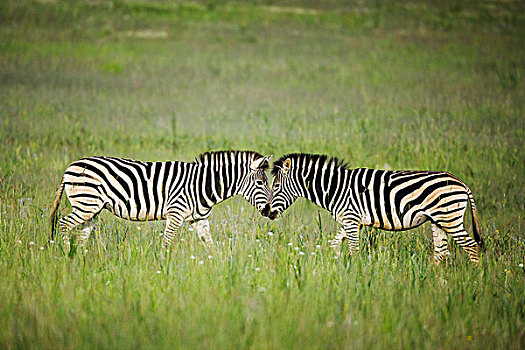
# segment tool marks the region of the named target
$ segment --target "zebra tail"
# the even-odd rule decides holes
[[[484,244],[483,240],[481,236],[481,232],[477,214],[477,212],[473,196],[471,191],[467,186],[467,192],[471,208],[472,218],[473,233],[474,239],[478,245],[480,249],[484,249]]]
[[[55,200],[54,203],[50,216],[51,234],[50,239],[53,240],[55,235],[55,232],[57,224],[59,213],[58,211],[61,199],[62,194],[64,189],[64,180],[63,178],[58,189],[55,196]]]

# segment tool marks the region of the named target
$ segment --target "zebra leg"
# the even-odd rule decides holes
[[[451,235],[454,240],[468,253],[470,259],[473,263],[477,264],[479,260],[478,251],[478,246],[476,242],[469,235],[464,229],[462,222],[459,226],[451,228],[443,227],[446,232]]]
[[[340,250],[343,240],[346,236],[346,232],[344,227],[340,227],[337,233],[334,238],[331,242],[331,246],[334,250],[339,257],[341,253]]]
[[[87,242],[91,233],[93,230],[95,226],[95,225],[94,221],[95,217],[93,217],[90,219],[82,225],[81,234],[80,233],[80,238],[82,242]]]
[[[344,229],[346,234],[346,238],[348,239],[350,255],[353,255],[359,251],[359,223],[355,222],[350,222],[344,225]]]
[[[163,238],[163,244],[164,248],[167,248],[171,243],[173,239],[181,225],[184,220],[184,217],[180,215],[173,213],[169,214],[167,214],[167,220]]]
[[[70,245],[69,236],[69,232],[77,226],[81,224],[83,222],[82,218],[72,214],[62,217],[59,221],[59,229],[62,235],[63,240],[66,245]]]
[[[432,229],[434,248],[434,261],[436,265],[442,260],[446,257],[450,255],[448,248],[448,244],[447,237],[444,231],[435,224],[430,225]]]
[[[197,233],[199,238],[204,242],[207,247],[212,247],[213,245],[213,241],[210,230],[209,220],[207,218],[202,220],[194,221],[192,224]]]
[[[73,209],[72,213],[68,215],[61,218],[59,222],[60,224],[60,230],[63,236],[64,244],[70,244],[69,237],[69,232],[76,227],[80,225],[86,225],[83,230],[81,237],[83,240],[88,238],[90,233],[92,229],[92,224],[88,223],[100,210],[95,211],[97,212],[83,212],[79,210]]]

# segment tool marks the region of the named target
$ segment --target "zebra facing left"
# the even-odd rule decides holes
[[[473,196],[468,186],[456,177],[446,172],[418,171],[388,171],[362,168],[352,169],[336,158],[329,158],[324,155],[300,154],[290,154],[282,157],[274,163],[272,174],[274,178],[272,195],[271,199],[261,214],[273,220],[279,216],[299,197],[303,197],[330,211],[334,219],[342,225],[331,245],[338,251],[344,239],[348,240],[351,254],[357,251],[359,246],[359,228],[363,225],[393,231],[407,230],[418,226],[427,221],[431,221],[434,245],[434,259],[437,264],[449,254],[446,234],[450,235],[468,254],[472,262],[478,263],[478,248],[483,245]],[[472,215],[474,239],[465,231],[463,224],[467,203],[470,203]]]
[[[122,158],[96,156],[79,159],[68,166],[57,191],[51,214],[51,239],[53,239],[57,225],[59,204],[64,189],[72,207],[72,212],[59,220],[59,228],[64,237],[64,241],[69,243],[69,232],[76,227],[81,226],[81,241],[87,241],[93,228],[93,219],[105,208],[118,217],[134,221],[166,220],[163,241],[164,246],[169,246],[182,223],[187,221],[193,226],[199,237],[208,246],[213,245],[208,218],[214,205],[236,195],[241,195],[259,211],[263,209],[271,192],[265,172],[269,167],[270,156],[264,156],[254,151],[218,151],[201,154],[191,163],[177,161],[161,162],[145,162]]]

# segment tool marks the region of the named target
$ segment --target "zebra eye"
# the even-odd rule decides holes
[[[256,181],[255,181],[258,186],[262,186],[264,185],[264,181],[262,180],[257,179]]]

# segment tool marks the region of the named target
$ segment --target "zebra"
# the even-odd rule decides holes
[[[333,217],[341,226],[330,245],[338,252],[344,239],[348,239],[350,254],[358,251],[359,236],[358,232],[361,225],[372,226],[376,228],[393,231],[399,231],[414,228],[427,221],[431,222],[434,247],[434,261],[437,265],[444,258],[449,255],[447,237],[447,233],[467,252],[472,262],[478,264],[478,248],[483,246],[476,209],[472,192],[466,184],[450,173],[439,171],[397,171],[377,170],[364,168],[350,169],[347,164],[336,158],[329,158],[325,155],[316,155],[295,153],[286,155],[275,161],[272,171],[273,178],[272,197],[261,214],[273,220],[278,217],[299,197],[303,197],[329,211]],[[473,240],[465,230],[463,224],[467,201],[470,202],[473,225]]]
[[[241,195],[260,211],[263,209],[271,192],[265,172],[269,167],[269,161],[272,156],[264,156],[254,151],[218,151],[202,153],[191,163],[178,161],[158,162],[146,162],[122,158],[99,156],[86,157],[73,162],[66,169],[58,189],[50,217],[51,227],[51,241],[54,237],[59,214],[58,210],[62,194],[65,189],[73,211],[59,220],[59,227],[64,237],[64,241],[69,244],[68,234],[74,227],[82,226],[80,238],[83,243],[88,239],[93,227],[93,220],[103,209],[107,209],[116,216],[127,220],[138,221],[167,220],[162,241],[164,247],[168,247],[183,222],[187,220],[193,226],[199,237],[208,246],[213,245],[208,218],[214,205],[236,195]]]

